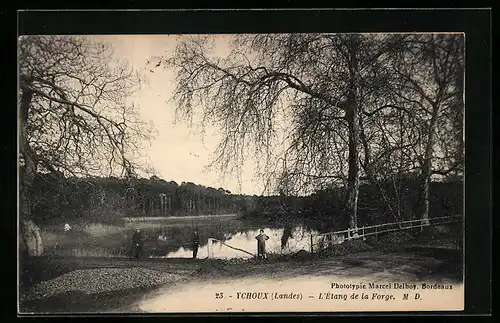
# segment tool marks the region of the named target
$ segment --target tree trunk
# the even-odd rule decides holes
[[[357,209],[359,190],[359,154],[357,141],[359,132],[357,128],[357,116],[351,116],[349,122],[350,126],[349,133],[349,156],[348,161],[349,165],[347,191],[347,200],[346,209],[349,220],[349,228],[357,228]],[[351,112],[351,114],[356,114],[355,112]]]
[[[434,140],[437,123],[438,118],[439,108],[437,104],[433,105],[432,115],[428,130],[428,138],[421,172],[419,182],[419,193],[418,208],[417,212],[418,218],[422,220],[422,224],[429,225],[429,188],[432,172],[432,161]]]
[[[21,217],[20,222],[20,242],[19,240],[20,254],[22,256],[30,256],[28,257],[37,256],[41,256],[43,253],[43,242],[41,236],[39,227],[31,220],[22,219]]]
[[[421,176],[419,180],[419,190],[418,213],[418,218],[421,219],[421,223],[425,225],[429,225],[429,190],[430,176],[428,176],[424,170],[423,170]],[[424,165],[423,169],[425,169],[426,168]]]
[[[33,222],[32,215],[32,207],[31,202],[33,181],[36,174],[36,162],[30,150],[27,137],[27,131],[26,127],[28,118],[29,109],[32,98],[32,92],[25,86],[23,86],[20,105],[20,136],[19,140],[20,148],[20,152],[24,161],[24,165],[21,169],[19,183],[19,233],[20,235],[19,240],[20,254],[24,256],[40,256],[43,252],[43,245],[39,227]],[[22,78],[22,82],[26,81]]]
[[[357,228],[357,210],[359,190],[359,163],[360,129],[358,93],[356,77],[358,73],[357,68],[358,63],[356,58],[358,42],[357,35],[352,35],[349,42],[350,54],[350,64],[349,68],[350,74],[350,87],[348,97],[347,111],[346,115],[349,127],[349,139],[348,175],[347,192],[346,211],[349,218],[349,228]]]
[[[396,214],[394,211],[390,200],[387,196],[384,188],[381,186],[376,177],[375,177],[371,168],[372,167],[371,162],[371,153],[370,146],[364,132],[363,123],[362,119],[360,117],[360,142],[364,149],[364,165],[363,169],[367,178],[372,185],[376,185],[385,203],[385,205],[388,211],[393,217],[395,221],[401,229],[400,219],[399,204],[398,207],[398,211]]]

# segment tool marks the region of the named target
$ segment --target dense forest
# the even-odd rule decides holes
[[[190,216],[214,214],[226,214],[237,213],[249,219],[262,219],[274,221],[282,221],[288,219],[321,220],[335,218],[335,227],[342,228],[348,227],[348,217],[342,207],[345,199],[345,189],[333,187],[319,190],[309,196],[293,196],[277,195],[273,196],[241,195],[234,194],[223,188],[214,188],[187,182],[177,183],[173,181],[167,181],[155,176],[148,179],[122,179],[113,177],[103,178],[56,178],[39,174],[37,178],[34,211],[37,217],[44,222],[59,220],[114,221],[123,217]],[[366,183],[360,187],[359,216],[360,225],[415,219],[415,206],[418,201],[418,181],[410,177],[396,183],[388,182],[384,188]],[[448,181],[432,182],[430,189],[430,205],[431,217],[462,213],[462,181],[450,180]]]
[[[72,178],[57,178],[41,175],[37,177],[34,207],[34,212],[41,221],[48,221],[61,218],[70,219],[82,218],[103,221],[116,220],[116,218],[129,217],[179,216],[192,215],[236,213],[235,202],[229,191],[219,188],[206,187],[189,182],[182,182],[180,185],[173,181],[166,181],[155,176],[148,179],[142,178],[128,179],[112,177]]]
[[[253,196],[250,200],[252,206],[244,210],[243,217],[256,218],[262,217],[279,221],[290,217],[307,220],[324,225],[314,225],[318,230],[344,229],[350,226],[348,212],[345,207],[345,199],[346,193],[345,188],[331,188],[319,190],[306,197],[278,196]],[[399,182],[396,187],[392,181],[377,185],[366,183],[360,186],[359,209],[359,226],[371,225],[382,223],[414,220],[419,218],[417,214],[419,198],[418,193],[418,179],[409,177]],[[429,194],[429,218],[461,214],[463,211],[463,180],[451,179],[444,181],[434,181],[430,183]]]

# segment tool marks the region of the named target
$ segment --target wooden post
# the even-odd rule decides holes
[[[207,249],[207,258],[210,258],[210,252],[211,242],[211,238],[208,238]]]
[[[362,237],[363,235],[362,240],[365,241],[366,239],[365,234],[365,230],[363,226],[362,231]]]
[[[310,251],[312,255],[313,252],[313,235],[311,232],[310,237]]]

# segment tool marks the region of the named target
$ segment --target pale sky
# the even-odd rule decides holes
[[[147,66],[147,61],[153,56],[161,56],[174,50],[177,38],[183,36],[171,35],[106,35],[93,38],[109,43],[113,46],[116,58],[127,60],[131,66],[138,70],[147,80],[135,97],[131,98],[140,111],[142,119],[152,123],[156,129],[155,138],[151,141],[151,145],[142,154],[148,158],[142,161],[152,166],[156,175],[168,181],[173,180],[179,184],[184,181],[217,188],[222,187],[234,193],[256,194],[261,195],[264,186],[258,181],[254,180],[254,168],[251,161],[245,167],[242,177],[241,190],[235,176],[226,173],[225,179],[219,177],[215,171],[207,172],[205,168],[220,139],[215,129],[207,127],[205,136],[198,134],[196,129],[189,129],[186,123],[174,123],[174,116],[175,106],[166,102],[172,94],[174,88],[172,71],[161,68],[157,68],[150,72],[152,66]],[[221,42],[217,42],[217,54],[225,54],[224,47],[220,49]],[[221,40],[227,39],[228,36],[220,35]]]

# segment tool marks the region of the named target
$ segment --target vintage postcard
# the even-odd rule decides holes
[[[426,33],[320,33],[80,35],[20,35],[18,40],[19,88],[19,313],[187,313],[459,311],[464,309],[464,165],[465,33]]]

